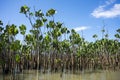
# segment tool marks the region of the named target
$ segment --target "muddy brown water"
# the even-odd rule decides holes
[[[14,76],[14,80],[120,80],[120,71],[110,71],[106,70],[92,71],[88,71],[90,72],[86,71],[87,72],[83,71],[85,72],[76,73],[72,73],[68,71],[69,72],[63,72],[62,74],[60,73],[54,73],[48,72],[43,74],[42,71],[30,70],[29,71],[25,71],[22,73],[17,74]],[[13,76],[9,74],[10,75],[4,75],[0,74],[0,80],[13,80]]]

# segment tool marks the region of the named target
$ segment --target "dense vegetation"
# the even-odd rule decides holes
[[[43,70],[44,73],[47,70],[51,70],[49,71],[54,72],[68,70],[75,72],[90,69],[94,70],[97,69],[110,69],[115,70],[120,68],[120,29],[116,30],[116,34],[115,35],[116,39],[115,40],[111,39],[108,38],[109,34],[106,34],[105,28],[100,32],[104,35],[102,35],[102,39],[98,40],[97,37],[98,37],[96,34],[92,36],[96,40],[93,42],[84,41],[86,40],[78,34],[74,29],[70,30],[66,27],[61,22],[57,22],[54,20],[54,16],[56,12],[56,10],[52,9],[48,10],[45,15],[41,10],[31,12],[29,7],[25,6],[21,6],[20,13],[24,14],[28,20],[29,20],[32,27],[28,34],[26,34],[27,27],[23,24],[19,26],[19,27],[14,24],[11,25],[9,24],[4,27],[2,21],[0,21],[0,64],[1,68],[3,71],[3,73],[14,73],[15,71],[20,72],[25,69],[29,70],[30,69]],[[17,40],[16,37],[19,33],[24,36],[23,37],[23,41]]]

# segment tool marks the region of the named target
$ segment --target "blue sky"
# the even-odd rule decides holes
[[[19,13],[20,9],[21,6],[26,5],[30,7],[33,11],[33,7],[35,7],[36,10],[40,9],[44,11],[42,12],[45,12],[50,9],[52,8],[57,10],[57,14],[55,16],[55,20],[58,21],[63,22],[66,27],[70,29],[75,29],[81,36],[81,29],[83,32],[83,37],[88,41],[94,41],[94,38],[93,40],[92,35],[97,34],[100,40],[101,36],[102,38],[101,31],[102,28],[105,24],[105,28],[108,33],[109,33],[109,37],[110,39],[114,39],[114,34],[115,34],[117,29],[120,28],[120,0],[0,0],[0,20],[2,20],[4,24],[5,25],[9,23],[10,24],[15,24],[19,26],[19,25],[24,24],[27,26],[27,29],[31,29],[30,23],[24,15]],[[20,36],[17,36],[18,39],[21,39],[22,36],[18,35]],[[104,24],[103,23],[104,20]]]

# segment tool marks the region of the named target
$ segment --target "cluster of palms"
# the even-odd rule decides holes
[[[54,71],[63,71],[64,69],[69,70],[77,71],[85,69],[104,69],[108,68],[115,69],[116,67],[120,67],[120,41],[119,43],[120,35],[120,29],[117,30],[117,34],[115,34],[116,40],[108,39],[108,34],[104,35],[105,31],[104,29],[102,30],[103,38],[99,40],[97,38],[97,34],[93,35],[93,38],[95,38],[95,42],[88,42],[83,39],[74,29],[70,30],[65,27],[62,22],[56,22],[54,19],[54,14],[57,12],[53,9],[51,9],[46,12],[46,14],[43,13],[42,10],[34,11],[34,13],[30,11],[30,8],[26,6],[22,6],[20,12],[21,13],[25,15],[28,19],[29,20],[32,27],[32,28],[27,35],[26,32],[26,26],[22,24],[19,28],[15,25],[14,24],[10,25],[6,25],[4,28],[1,20],[0,23],[0,64],[2,68],[4,73],[10,72],[14,73],[15,69],[21,71],[24,69],[35,69],[40,70],[40,69],[44,70],[44,72],[49,69],[49,70]],[[24,36],[23,37],[23,41],[17,40],[16,37],[19,33]]]

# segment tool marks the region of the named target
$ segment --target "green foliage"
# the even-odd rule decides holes
[[[3,25],[3,23],[0,19],[0,25]]]
[[[44,23],[48,21],[47,20],[46,18],[42,18],[42,19]]]
[[[7,25],[8,31],[9,34],[15,36],[17,33],[18,35],[18,30],[16,26],[17,25],[11,24],[13,25]]]
[[[70,45],[69,41],[65,40],[64,40],[62,44],[63,48],[67,48],[66,49],[70,47]]]
[[[37,19],[36,22],[35,26],[34,24],[35,28],[37,28],[42,27],[44,24],[43,20]]]
[[[40,42],[43,38],[43,35],[40,35],[39,38]]]
[[[59,28],[61,28],[63,23],[57,22],[55,23],[58,25],[55,25]]]
[[[21,7],[20,12],[21,13],[22,13],[26,14],[29,10],[30,8],[27,6],[25,5]]]
[[[107,34],[105,34],[105,38],[108,38],[110,36]]]
[[[47,25],[47,28],[54,28],[55,26],[55,25],[54,21],[49,21]]]
[[[15,51],[20,50],[21,47],[20,40],[15,40],[15,41],[11,43],[11,50]]]
[[[53,16],[56,12],[56,10],[52,9],[51,9],[47,11],[46,16]]]
[[[120,33],[120,29],[117,29],[117,32]]]
[[[4,28],[0,26],[0,31],[1,33],[4,29]]]
[[[42,12],[42,10],[39,10],[35,12],[35,16],[38,17],[43,17],[44,15]]]
[[[16,54],[15,57],[16,62],[20,62],[20,55],[18,54]]]
[[[63,34],[66,33],[67,29],[68,28],[64,27],[61,29],[61,33]]]
[[[33,41],[33,36],[31,34],[27,34],[26,37],[26,41],[31,42],[29,41]]]
[[[30,12],[29,14],[30,16],[34,16],[34,13]]]
[[[71,31],[67,30],[67,34],[71,33],[69,32]]]
[[[97,38],[97,35],[95,34],[94,33],[93,38]]]
[[[67,54],[68,53],[77,55],[79,57],[89,57],[92,59],[94,59],[100,55],[104,54],[105,55],[111,55],[118,54],[118,52],[120,49],[120,44],[119,40],[114,40],[108,39],[108,34],[104,34],[105,38],[103,38],[94,42],[89,42],[85,41],[73,28],[70,32],[67,27],[63,26],[63,23],[59,22],[56,22],[52,19],[54,15],[56,12],[56,10],[52,9],[48,10],[46,14],[46,16],[42,11],[42,10],[35,11],[35,13],[31,12],[30,13],[30,8],[25,5],[26,6],[22,6],[20,12],[24,14],[25,14],[26,18],[29,20],[32,27],[32,28],[29,32],[31,33],[26,34],[27,27],[23,24],[19,26],[19,30],[16,25],[12,24],[13,25],[8,25],[4,26],[7,28],[3,28],[3,24],[1,20],[0,23],[0,52],[2,52],[6,53],[7,55],[9,54],[8,52],[9,48],[12,55],[12,57],[16,57],[14,61],[19,62],[21,58],[21,55],[27,58],[27,59],[30,58],[30,54],[34,53],[38,56],[42,53],[46,53],[46,52],[50,53],[53,49],[53,52],[59,53],[63,53]],[[21,43],[20,40],[16,40],[16,36],[20,31],[21,35],[24,35],[24,43]],[[116,35],[115,33],[115,38],[120,39],[120,29],[118,29]],[[98,37],[96,34],[92,37],[96,39]],[[102,35],[105,31],[103,28],[102,33]],[[4,52],[3,48],[4,49],[7,50]],[[50,17],[47,19],[48,15]],[[55,62],[60,62],[56,59],[57,61]],[[2,61],[4,62],[3,59]],[[20,52],[21,54],[19,54]],[[1,60],[0,62],[1,64]],[[13,55],[14,54],[16,55]]]
[[[104,33],[105,31],[105,29],[103,29],[100,31]]]
[[[118,34],[113,35],[117,38],[120,38],[120,35]]]
[[[54,48],[58,48],[58,41],[54,39],[52,44]]]
[[[23,35],[25,35],[26,29],[26,27],[23,23],[20,27],[19,25],[20,33]]]
[[[44,39],[46,43],[47,41],[47,43],[51,42],[51,39],[49,35],[47,34]]]

